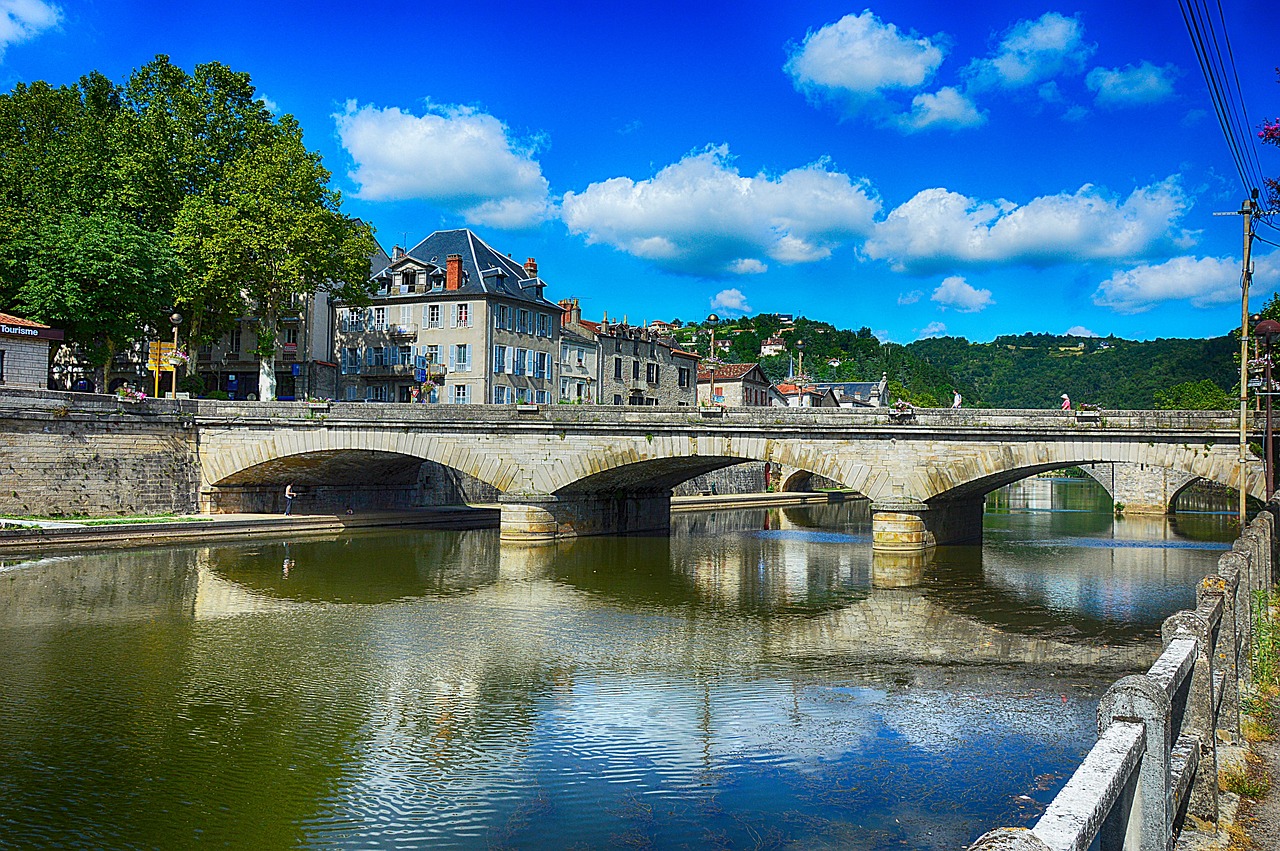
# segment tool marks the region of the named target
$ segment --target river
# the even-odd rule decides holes
[[[671,538],[595,538],[535,549],[500,546],[496,530],[376,532],[321,539],[104,552],[6,563],[0,571],[0,848],[179,848],[197,843],[252,848],[733,848],[956,849],[992,826],[1031,823],[1093,743],[1095,702],[1116,677],[1144,669],[1157,654],[1161,619],[1195,602],[1193,588],[1233,538],[1225,512],[1114,520],[1102,489],[1088,481],[1034,479],[991,495],[982,546],[940,547],[928,562],[872,557],[867,503],[676,514]]]

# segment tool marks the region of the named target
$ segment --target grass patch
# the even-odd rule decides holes
[[[213,519],[209,517],[170,516],[152,516],[107,518],[78,521],[87,526],[101,526],[131,524],[143,524],[169,522],[207,522]]]
[[[1259,758],[1248,752],[1243,766],[1233,766],[1220,771],[1219,784],[1220,789],[1254,800],[1262,799],[1270,792],[1271,786],[1267,773]]]
[[[1274,689],[1259,689],[1253,693],[1242,696],[1240,705],[1242,716],[1242,733],[1248,741],[1273,741],[1279,733],[1276,715],[1270,703],[1275,694]]]
[[[1270,604],[1272,596],[1267,590],[1254,591],[1253,609],[1254,625],[1254,645],[1252,649],[1253,677],[1255,685],[1264,690],[1273,690],[1280,687],[1280,613],[1272,609]]]

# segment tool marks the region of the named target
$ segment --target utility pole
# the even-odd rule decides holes
[[[1247,487],[1246,475],[1248,451],[1247,430],[1249,313],[1248,309],[1249,291],[1251,280],[1251,247],[1253,236],[1253,218],[1259,209],[1256,200],[1259,191],[1255,188],[1249,197],[1244,201],[1240,210],[1227,213],[1217,213],[1213,215],[1241,215],[1243,220],[1242,301],[1241,350],[1240,354],[1238,479],[1239,483],[1239,522],[1242,530],[1246,521],[1246,509]]]

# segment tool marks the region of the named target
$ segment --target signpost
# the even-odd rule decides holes
[[[155,375],[154,397],[159,398],[160,375],[161,371],[176,372],[176,367],[168,362],[176,350],[176,343],[157,341],[150,343],[148,362],[148,367]]]

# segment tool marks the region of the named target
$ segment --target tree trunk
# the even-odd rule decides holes
[[[275,358],[278,319],[277,311],[272,307],[260,318],[258,328],[258,347],[260,360],[259,381],[259,398],[264,401],[274,401],[276,397]]]

